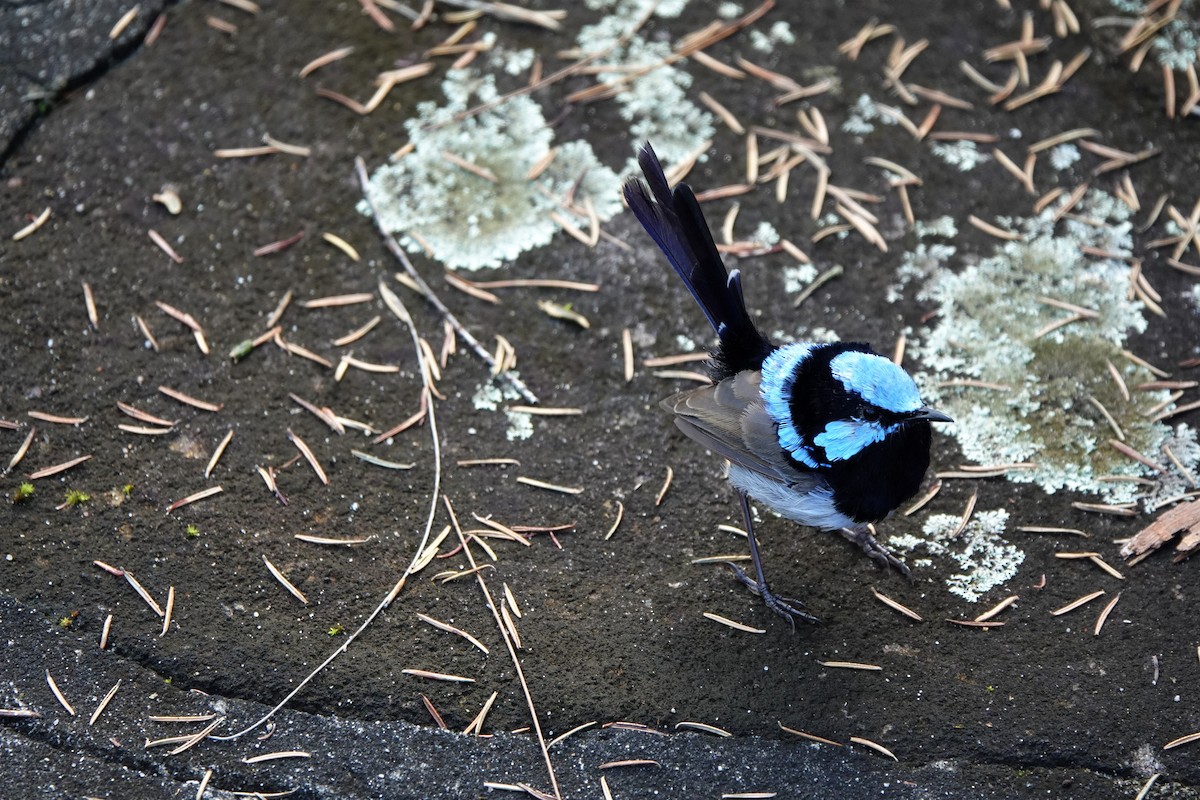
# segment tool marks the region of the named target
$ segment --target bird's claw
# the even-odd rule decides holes
[[[723,562],[730,568],[737,580],[747,587],[750,591],[761,598],[769,610],[786,619],[794,630],[796,619],[812,624],[820,625],[820,619],[804,610],[804,603],[798,600],[778,596],[771,592],[764,582],[760,582],[748,576],[742,568],[731,562]]]
[[[911,572],[908,566],[881,543],[866,529],[855,529],[843,528],[841,532],[844,538],[860,547],[866,555],[886,569],[893,568],[906,577],[911,577]]]

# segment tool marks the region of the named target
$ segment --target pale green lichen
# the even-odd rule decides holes
[[[763,53],[774,53],[779,46],[791,45],[795,43],[795,36],[787,22],[782,20],[774,23],[766,32],[756,28],[752,28],[749,33],[749,40],[752,48]]]
[[[652,141],[656,151],[665,162],[679,162],[689,157],[715,135],[713,117],[688,98],[692,77],[682,70],[664,67],[655,70],[634,81],[628,90],[617,96],[620,116],[630,123],[629,138],[633,142]],[[666,42],[649,42],[635,37],[624,50],[629,63],[654,63],[671,56],[671,45]],[[601,80],[616,80],[624,77],[624,73],[601,74]],[[626,172],[631,173],[637,168],[632,156],[626,166]]]
[[[516,76],[530,69],[536,60],[537,52],[531,48],[517,49],[498,47],[491,53],[491,61],[501,67],[506,74]]]
[[[913,230],[918,239],[922,239],[934,237],[945,238],[952,238],[957,235],[958,229],[954,218],[948,215],[944,215],[929,221],[917,220],[913,226]]]
[[[418,104],[416,116],[406,123],[413,151],[373,173],[367,192],[379,211],[381,226],[398,235],[405,248],[417,253],[426,242],[434,257],[453,268],[473,269],[495,266],[527,250],[547,244],[560,228],[548,215],[563,212],[557,199],[566,195],[577,181],[576,198],[590,197],[599,218],[605,221],[620,210],[617,175],[597,161],[588,143],[578,140],[559,145],[557,157],[536,181],[526,175],[550,150],[554,136],[536,103],[527,97],[515,97],[492,109],[455,123],[454,116],[475,104],[495,99],[499,94],[492,75],[478,76],[468,70],[451,70],[442,85],[447,101],[442,106],[431,102]],[[494,173],[495,182],[458,167],[443,157],[446,151]],[[359,210],[368,211],[364,201]]]
[[[723,19],[732,19],[741,15],[743,11],[742,7],[739,3],[733,2],[723,2],[719,4],[717,11],[718,16]]]
[[[1052,148],[1049,152],[1049,162],[1052,168],[1057,171],[1062,171],[1069,168],[1081,159],[1080,149],[1071,143],[1065,143]]]
[[[835,343],[843,340],[837,332],[824,327],[805,328],[804,326],[798,326],[793,330],[775,329],[770,332],[771,340],[780,343],[790,343],[799,341],[829,343]]]
[[[967,140],[959,140],[948,142],[934,142],[930,147],[930,152],[948,165],[955,167],[963,172],[969,172],[980,164],[990,160],[991,156],[980,151],[974,142]]]
[[[795,36],[788,22],[783,20],[778,20],[772,24],[769,30],[769,35],[775,43],[787,45],[792,45],[796,41]]]
[[[849,238],[854,228],[845,225],[845,219],[834,212],[828,212],[820,217],[816,222],[816,227],[818,230],[826,228],[837,227],[841,227],[842,229],[828,237],[837,241],[841,241]]]
[[[503,403],[523,400],[521,396],[510,383],[492,379],[480,385],[472,398],[474,409],[484,411],[497,411]],[[528,413],[504,408],[509,424],[505,434],[508,441],[529,439],[533,434],[532,416]]]
[[[988,592],[1015,577],[1025,557],[1024,553],[1003,538],[1009,515],[1004,509],[977,512],[963,530],[959,531],[961,516],[934,513],[926,519],[921,536],[903,535],[889,537],[888,544],[898,551],[915,555],[922,551],[928,556],[949,557],[957,566],[958,570],[946,578],[946,586],[950,592],[972,603],[976,602]],[[934,562],[927,558],[913,558],[913,565],[925,568],[934,567]]]
[[[906,300],[906,285],[924,283],[948,264],[957,251],[955,246],[941,242],[927,243],[925,239],[935,238],[952,240],[957,234],[957,224],[951,216],[942,216],[928,221],[916,220],[912,228],[918,242],[904,252],[897,273],[899,281],[888,286],[885,295],[888,303],[897,303]]]
[[[1175,71],[1182,71],[1196,64],[1198,49],[1200,45],[1200,21],[1197,17],[1197,0],[1182,0],[1171,19],[1157,31],[1151,40],[1151,53],[1159,64]],[[1141,0],[1110,0],[1111,5],[1120,11],[1133,15],[1141,16],[1147,4]],[[1163,18],[1163,11],[1152,17],[1152,21]]]
[[[472,398],[472,405],[476,410],[495,411],[499,409],[500,405],[505,399],[504,394],[497,381],[489,380],[478,387]]]
[[[1176,465],[1166,458],[1162,459],[1166,472],[1158,475],[1153,486],[1149,488],[1140,499],[1145,510],[1152,513],[1158,511],[1165,503],[1177,501],[1180,496],[1196,490],[1195,481],[1200,464],[1200,444],[1197,440],[1197,432],[1184,423],[1179,423],[1169,430],[1162,444],[1163,455],[1169,451],[1182,466],[1188,471],[1187,475],[1182,474]]]
[[[530,96],[519,96],[459,122],[453,119],[469,108],[498,98],[494,74],[518,75],[530,68],[534,52],[497,47],[485,58],[482,71],[473,67],[448,72],[442,86],[445,103],[421,102],[406,126],[412,151],[375,172],[367,193],[378,208],[382,227],[396,234],[411,253],[427,248],[433,257],[453,268],[472,269],[494,266],[550,242],[561,227],[549,217],[551,211],[570,216],[560,202],[572,190],[579,209],[589,197],[601,222],[620,211],[620,176],[598,161],[585,140],[556,144],[539,105]],[[715,132],[713,117],[690,99],[691,75],[667,63],[629,81],[628,64],[663,64],[672,54],[671,43],[643,38],[637,24],[648,12],[663,18],[680,16],[687,0],[588,0],[588,7],[603,12],[598,22],[581,29],[574,44],[581,53],[604,53],[595,66],[613,65],[612,72],[599,71],[598,82],[620,81],[624,89],[613,101],[629,128],[621,138],[633,142],[652,141],[662,161],[671,163],[699,155]],[[453,164],[443,156],[447,152],[488,170],[498,179],[494,182]],[[558,155],[538,179],[530,181],[525,176],[554,146]],[[622,167],[622,174],[634,174],[638,168],[632,155]],[[791,31],[777,25],[770,30],[780,40]],[[581,214],[571,221],[585,228],[591,219]]]
[[[1129,501],[1137,494],[1137,483],[1110,478],[1140,476],[1146,470],[1110,446],[1107,440],[1118,437],[1100,411],[1102,405],[1120,425],[1127,445],[1143,453],[1157,453],[1169,430],[1142,413],[1166,397],[1162,392],[1137,392],[1126,402],[1109,371],[1110,363],[1130,385],[1152,377],[1121,355],[1126,337],[1147,327],[1141,304],[1127,298],[1128,263],[1083,254],[1082,247],[1121,254],[1132,251],[1131,224],[1127,207],[1108,194],[1092,190],[1078,208],[1079,218],[1054,222],[1051,209],[1036,218],[1002,219],[999,223],[1022,234],[1022,240],[998,245],[991,256],[955,270],[906,260],[910,280],[923,272],[930,275],[918,297],[937,306],[937,322],[912,348],[929,373],[917,376],[925,398],[954,417],[957,423],[944,429],[956,437],[966,457],[978,463],[1033,463],[1032,467],[1011,470],[1007,475],[1014,481],[1034,482],[1050,493],[1063,488],[1096,493],[1111,501]],[[1081,319],[1046,333],[1047,327],[1073,313],[1044,301],[1046,297],[1095,311],[1096,318]],[[958,378],[1000,385],[1001,389],[951,385]],[[932,258],[939,255],[928,248],[923,255]],[[1086,224],[1085,218],[1099,220],[1101,225]]]
[[[713,116],[693,102],[689,90],[693,79],[688,73],[669,64],[658,67],[630,81],[628,64],[661,64],[673,54],[669,41],[651,41],[637,32],[630,34],[649,10],[661,18],[678,17],[687,4],[681,0],[654,2],[650,0],[588,0],[588,6],[605,13],[595,24],[584,26],[576,38],[576,46],[581,52],[606,54],[596,63],[615,67],[611,73],[601,71],[597,77],[601,82],[618,81],[625,89],[614,98],[620,116],[629,123],[628,139],[634,142],[651,141],[663,162],[678,162],[695,154],[715,133]],[[622,171],[626,174],[635,174],[638,168],[632,155]]]
[[[675,346],[679,352],[694,352],[700,349],[695,340],[683,334],[677,334],[675,337]]]
[[[497,49],[487,58],[487,70],[466,69],[449,71],[443,83],[444,103],[422,102],[406,125],[412,152],[376,171],[367,192],[379,210],[381,226],[397,235],[405,248],[415,253],[427,246],[434,257],[452,268],[471,269],[496,266],[526,251],[549,243],[561,227],[549,217],[551,211],[566,215],[559,201],[573,190],[577,208],[589,197],[599,220],[606,221],[620,210],[620,176],[597,160],[587,141],[557,144],[537,102],[527,96],[515,97],[460,122],[453,119],[469,108],[500,96],[492,73],[518,74],[531,64],[532,51]],[[691,76],[679,69],[664,65],[629,83],[614,101],[629,127],[625,140],[653,141],[661,158],[670,164],[693,154],[715,133],[712,117],[688,98]],[[686,4],[680,0],[589,0],[589,7],[605,12],[598,23],[582,28],[576,40],[577,49],[590,53],[609,51],[598,65],[613,64],[614,71],[597,75],[599,81],[626,81],[628,63],[656,63],[671,56],[671,44],[628,35],[648,10],[660,17],[678,16]],[[451,163],[443,155],[447,152],[490,171],[498,179],[493,182]],[[558,155],[538,179],[527,180],[528,173],[555,146]],[[622,168],[627,175],[637,170],[632,156]],[[571,221],[585,227],[590,221],[584,215]]]
[[[678,17],[687,5],[688,0],[586,0],[586,4],[590,9],[604,12],[609,16],[627,22],[635,21],[643,17],[647,12],[652,11],[654,15],[664,18],[671,18]]]
[[[863,93],[850,108],[849,114],[840,128],[845,132],[860,136],[864,136],[874,131],[876,122],[888,125],[898,124],[894,118],[881,114],[877,105],[870,95]]]
[[[529,413],[514,411],[506,409],[505,413],[509,421],[509,425],[506,431],[506,437],[508,441],[512,441],[528,439],[533,436],[533,428],[532,417]]]
[[[776,244],[781,240],[781,236],[775,227],[769,222],[765,221],[761,221],[750,236],[749,240],[765,247],[770,247]]]
[[[797,264],[784,267],[782,271],[784,292],[790,295],[797,294],[805,289],[817,276],[817,268],[811,264]]]

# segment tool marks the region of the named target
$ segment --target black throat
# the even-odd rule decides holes
[[[822,471],[834,491],[835,508],[858,523],[878,522],[917,493],[930,460],[931,425],[924,421],[907,422],[881,441],[871,444],[849,459],[841,461]]]

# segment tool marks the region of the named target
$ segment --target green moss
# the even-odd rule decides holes
[[[13,503],[22,503],[32,498],[35,492],[35,486],[29,482],[21,482],[13,492]]]
[[[68,489],[66,493],[63,506],[68,507],[73,507],[87,502],[92,499],[91,495],[81,490],[73,489]]]
[[[236,364],[243,358],[250,354],[254,348],[254,341],[251,339],[247,339],[238,343],[230,350],[229,355],[230,359]]]
[[[1096,476],[1130,474],[1131,461],[1106,442],[1119,438],[1101,409],[1108,411],[1124,435],[1124,443],[1141,452],[1156,453],[1163,440],[1166,428],[1141,413],[1152,403],[1125,400],[1108,369],[1109,363],[1118,368],[1129,383],[1153,379],[1149,373],[1129,365],[1116,346],[1106,341],[1079,336],[1067,336],[1058,344],[1040,340],[1032,346],[1034,357],[1030,364],[1030,373],[1036,384],[1039,407],[1037,414],[1025,414],[1024,419],[1030,424],[1029,435],[1043,443],[1038,459],[1049,459],[1057,463],[1086,462]],[[1063,428],[1077,432],[1074,436],[1059,435]]]
[[[194,524],[188,524],[186,527],[186,536],[189,538],[195,538],[200,536],[200,529]]]

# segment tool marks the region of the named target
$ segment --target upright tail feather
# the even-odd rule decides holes
[[[758,369],[773,347],[755,326],[745,307],[739,270],[727,273],[699,205],[690,187],[682,183],[671,191],[661,164],[650,145],[646,144],[639,153],[638,160],[647,184],[635,179],[626,183],[624,193],[630,208],[650,236],[660,248],[697,302],[718,335],[720,346],[714,354],[713,376],[716,381],[746,369]]]

